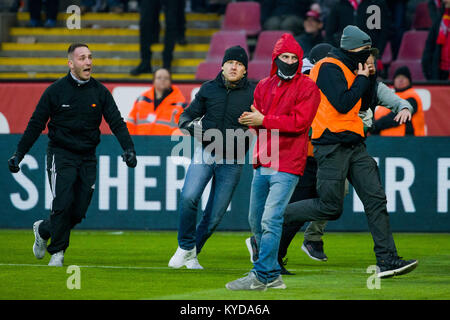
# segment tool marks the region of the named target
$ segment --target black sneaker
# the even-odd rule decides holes
[[[130,71],[130,74],[134,76],[137,76],[144,73],[152,73],[152,69],[150,65],[148,64],[140,63],[138,66]]]
[[[412,271],[416,268],[418,264],[418,260],[407,260],[407,261],[397,258],[390,261],[382,261],[376,264],[379,269],[377,276],[379,278],[388,278],[394,276],[406,274]]]
[[[296,274],[292,273],[285,268],[285,264],[286,266],[288,261],[287,257],[283,262],[283,260],[280,256],[278,259],[279,264],[281,268],[281,275],[294,275]]]
[[[258,251],[256,240],[254,236],[250,236],[252,237],[246,239],[245,242],[250,254],[250,259],[251,263],[253,263],[258,260],[259,254],[259,249]]]
[[[311,259],[319,261],[327,261],[328,259],[323,250],[323,242],[322,240],[318,241],[309,241],[305,240],[303,243],[301,248]]]

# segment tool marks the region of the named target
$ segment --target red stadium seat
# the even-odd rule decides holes
[[[269,59],[267,60],[253,60],[249,62],[248,69],[248,77],[249,79],[258,81],[270,75],[271,64],[271,60]]]
[[[425,30],[431,28],[432,22],[431,18],[429,14],[428,5],[427,1],[417,4],[412,24],[412,28],[418,30]]]
[[[253,57],[253,60],[267,59],[271,60],[273,50],[276,42],[284,33],[288,33],[293,34],[289,31],[263,31],[259,34],[258,38]]]
[[[413,82],[416,81],[425,81],[426,79],[424,75],[423,76],[421,61],[420,59],[410,60],[405,60],[397,59],[391,63],[389,70],[389,79],[393,80],[393,77],[397,69],[402,66],[407,66],[409,69],[411,73],[411,77]]]
[[[253,58],[249,63],[248,72],[248,78],[254,80],[260,80],[265,77],[269,76],[272,58],[272,54],[274,46],[276,42],[284,33],[288,33],[293,34],[289,31],[262,31],[259,35],[257,41],[254,53]]]
[[[428,34],[428,31],[420,31],[412,30],[404,33],[402,39],[397,59],[403,59],[410,60],[421,59],[425,45]]]
[[[208,52],[206,60],[211,61],[218,61],[216,60],[222,61],[224,54],[225,50],[230,47],[237,45],[239,45],[244,48],[249,56],[249,52],[245,32],[241,31],[219,31],[213,34],[210,44],[210,47]]]
[[[383,65],[389,65],[392,61],[392,51],[390,42],[388,42],[387,45],[386,45],[383,53],[381,59]]]
[[[247,36],[256,36],[261,30],[260,16],[261,12],[260,4],[255,1],[246,1],[244,2],[232,2],[227,5],[225,14],[223,24],[221,29],[228,31],[239,31],[241,30],[245,32]]]
[[[217,76],[221,69],[221,61],[204,61],[198,65],[195,78],[197,80],[211,80],[215,78]]]

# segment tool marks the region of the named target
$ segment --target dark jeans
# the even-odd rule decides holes
[[[305,170],[303,175],[301,176],[292,196],[289,203],[297,202],[305,199],[309,199],[318,197],[316,190],[316,183],[317,163],[314,157],[308,157],[307,160]],[[285,257],[289,246],[296,234],[301,228],[304,224],[301,222],[295,221],[291,223],[287,224],[285,220],[283,226],[278,255],[280,259]]]
[[[49,148],[47,152],[47,167],[48,177],[53,198],[51,206],[51,212],[50,217],[42,222],[39,228],[39,234],[43,239],[47,239],[51,238],[51,242],[46,250],[51,254],[62,250],[66,250],[69,245],[70,231],[85,218],[86,212],[91,201],[95,186],[97,161],[95,154],[84,156],[79,155],[57,148]]]
[[[317,190],[319,197],[289,204],[285,212],[285,223],[304,223],[308,221],[327,220],[336,220],[342,215],[345,193],[345,181],[347,177],[363,203],[368,222],[368,226],[374,242],[374,250],[377,261],[388,260],[397,255],[396,249],[391,230],[386,205],[387,201],[381,182],[377,165],[374,159],[367,154],[365,144],[361,143],[357,146],[347,147],[339,144],[333,145],[316,145],[314,154],[318,163],[317,182]]]

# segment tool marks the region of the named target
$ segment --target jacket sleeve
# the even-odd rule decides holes
[[[268,129],[279,129],[280,132],[299,133],[303,133],[308,131],[315,116],[320,102],[320,93],[318,87],[311,80],[309,85],[302,88],[302,95],[293,107],[291,113],[287,115],[267,115],[264,117],[263,126]]]
[[[111,130],[118,140],[123,150],[134,149],[134,144],[130,136],[129,132],[125,123],[111,94],[107,88],[103,87],[104,102],[103,115]]]
[[[180,129],[186,129],[187,125],[193,120],[204,115],[206,112],[206,100],[203,94],[204,90],[205,90],[203,85],[195,96],[194,100],[190,104],[183,112],[180,116],[179,120],[178,125]]]
[[[378,98],[378,104],[384,106],[389,109],[396,113],[397,113],[403,109],[406,108],[413,114],[414,111],[412,105],[406,100],[402,99],[397,95],[388,87],[382,82],[378,82],[377,96]]]
[[[51,107],[51,101],[48,87],[44,92],[40,99],[32,116],[29,121],[26,129],[23,135],[18,144],[17,150],[20,154],[25,155],[29,151],[44,129],[50,117]]]
[[[343,72],[337,65],[329,63],[324,63],[321,68],[318,76],[317,83],[318,86],[331,104],[339,113],[346,114],[352,109],[370,85],[370,81],[367,77],[360,75],[356,77],[351,87],[348,89],[348,84]]]

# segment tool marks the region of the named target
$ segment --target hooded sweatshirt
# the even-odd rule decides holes
[[[254,95],[254,107],[264,115],[263,125],[254,128],[258,138],[254,150],[253,158],[254,168],[261,166],[271,168],[277,171],[299,175],[303,175],[307,156],[307,146],[309,129],[317,111],[320,101],[320,91],[313,81],[301,73],[303,52],[300,46],[291,34],[283,34],[275,45],[272,55],[272,60],[270,76],[261,80],[256,87]],[[294,77],[286,81],[277,76],[277,67],[275,60],[279,55],[286,52],[296,54],[299,59],[298,69]]]

